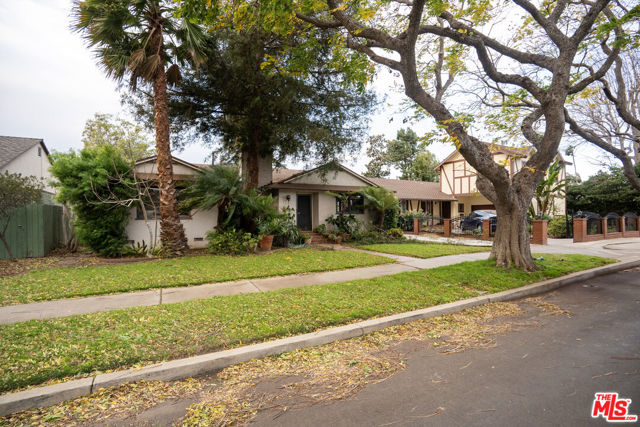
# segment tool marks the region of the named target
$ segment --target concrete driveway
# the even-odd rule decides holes
[[[577,426],[606,424],[602,419],[594,420],[589,416],[595,393],[612,391],[632,400],[630,413],[640,415],[640,268],[594,279],[566,287],[547,295],[544,300],[567,310],[570,314],[542,317],[533,313],[520,319],[540,322],[540,327],[526,328],[497,337],[497,344],[494,348],[469,350],[461,353],[442,354],[430,347],[417,348],[408,358],[405,370],[380,383],[369,386],[352,398],[327,405],[319,405],[283,413],[266,411],[259,414],[252,424],[259,426],[469,426],[527,426],[556,425]]]

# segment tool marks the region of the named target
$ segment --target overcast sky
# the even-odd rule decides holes
[[[59,151],[81,148],[80,140],[84,123],[97,112],[126,116],[122,109],[115,82],[108,79],[97,65],[92,53],[87,49],[79,35],[70,30],[70,13],[72,2],[68,0],[0,0],[0,135],[43,138],[49,149]],[[399,103],[403,95],[392,89],[394,78],[386,71],[382,71],[374,84],[374,88],[378,93],[387,95],[387,100],[379,113],[372,117],[370,134],[383,134],[392,139],[399,128],[403,127],[403,117],[399,112]],[[599,154],[590,149],[577,158],[577,170],[584,179],[598,170]],[[203,162],[210,153],[209,147],[189,146],[182,152],[173,152],[179,157],[192,162]],[[363,148],[361,156],[345,161],[346,165],[362,173],[367,160]],[[437,144],[430,148],[441,161],[452,149],[450,145]],[[430,125],[425,121],[411,126],[419,135],[427,131]],[[296,168],[302,165],[288,165]]]

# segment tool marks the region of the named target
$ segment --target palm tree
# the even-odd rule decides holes
[[[238,200],[243,192],[243,182],[237,169],[234,167],[216,165],[204,170],[198,177],[183,193],[186,200],[183,204],[184,209],[190,209],[194,208],[206,210],[218,207],[218,223],[217,228],[221,229],[227,226],[234,216]]]
[[[398,206],[398,200],[393,192],[383,187],[366,187],[358,192],[369,202],[367,207],[378,212],[378,225],[381,230],[383,228],[384,222],[385,212],[390,209],[396,209]]]
[[[181,206],[185,210],[194,208],[206,210],[218,207],[218,222],[217,229],[221,230],[232,224],[252,233],[256,231],[258,222],[278,216],[278,210],[273,206],[275,201],[273,196],[266,194],[260,194],[253,188],[246,189],[238,169],[231,166],[215,165],[204,170],[182,193],[185,199]]]
[[[151,84],[153,92],[159,194],[161,221],[161,243],[174,254],[180,254],[188,246],[183,227],[179,220],[176,192],[173,176],[170,141],[167,89],[167,84],[177,84],[181,78],[179,65],[190,59],[197,67],[204,59],[202,54],[203,34],[201,28],[185,19],[174,18],[175,3],[162,0],[75,0],[73,11],[75,29],[80,32],[94,50],[107,76],[119,81],[128,76],[130,88],[135,91],[139,80]]]

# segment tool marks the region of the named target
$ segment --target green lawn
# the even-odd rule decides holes
[[[0,306],[5,305],[83,296],[134,291],[152,288],[185,286],[217,282],[311,272],[335,270],[389,263],[394,261],[388,258],[354,251],[337,251],[314,249],[297,249],[295,250],[281,250],[265,255],[231,256],[201,256],[158,260],[119,265],[64,268],[53,268],[34,271],[21,275],[0,278]]]
[[[298,334],[370,318],[413,310],[475,296],[481,291],[495,292],[613,262],[607,259],[577,255],[544,255],[546,260],[537,262],[543,269],[531,274],[515,270],[499,270],[488,260],[469,262],[428,270],[416,271],[378,278],[315,286],[285,289],[271,292],[227,296],[160,306],[144,307],[47,320],[37,320],[0,327],[0,391],[4,392],[50,380],[200,354],[226,348]]]
[[[459,245],[431,243],[387,243],[383,244],[377,244],[358,246],[357,247],[363,249],[384,253],[421,258],[429,258],[450,255],[491,251],[491,247],[483,247]]]

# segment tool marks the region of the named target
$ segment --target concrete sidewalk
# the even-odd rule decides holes
[[[217,296],[262,292],[280,289],[324,284],[386,276],[405,272],[432,268],[488,258],[488,253],[478,253],[455,255],[426,259],[422,259],[365,251],[395,259],[397,263],[324,272],[215,283],[184,287],[162,288],[135,292],[57,300],[0,307],[0,324],[8,324],[37,319],[55,318],[141,306],[148,306],[174,303]]]
[[[333,283],[391,275],[409,271],[422,270],[488,258],[488,252],[454,255],[424,259],[382,253],[350,248],[342,247],[338,250],[356,250],[388,257],[396,260],[396,264],[389,264],[343,270],[246,280],[231,281],[184,287],[164,288],[127,293],[76,298],[0,307],[0,324],[8,324],[37,319],[55,318],[134,307],[174,303],[217,296],[262,292],[280,289]],[[574,253],[613,258],[622,261],[636,259],[640,251],[640,241],[636,238],[627,238],[574,244],[570,239],[550,239],[547,246],[531,245],[532,253]]]

